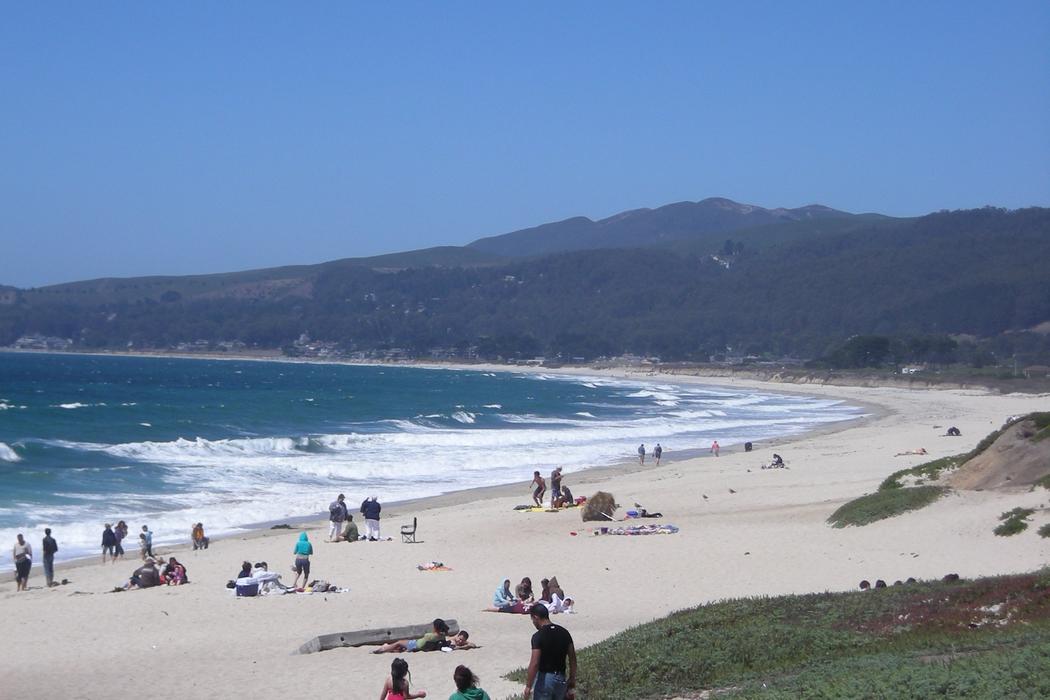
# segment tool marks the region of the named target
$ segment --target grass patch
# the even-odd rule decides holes
[[[844,504],[828,518],[828,522],[837,528],[852,525],[864,525],[924,507],[940,498],[946,491],[945,487],[927,485],[909,488],[892,488],[864,496]]]
[[[1040,537],[1046,538],[1050,537],[1050,523],[1047,523],[1040,527],[1037,533]]]
[[[922,481],[939,479],[941,472],[954,469],[970,458],[970,454],[961,454],[931,461],[895,472],[885,479],[879,487],[879,491],[906,488],[900,479],[910,476]]]
[[[1028,526],[1027,519],[1034,513],[1034,509],[1018,507],[1010,511],[1005,512],[999,516],[999,520],[1003,522],[995,528],[994,533],[998,536],[1010,536],[1015,535],[1025,530]]]
[[[588,700],[651,700],[721,688],[718,697],[740,698],[943,697],[1050,697],[1050,602],[1038,573],[945,584],[937,582],[892,587],[876,591],[730,600],[679,612],[629,630],[579,651],[578,697]],[[506,677],[519,683],[524,681],[523,668]]]

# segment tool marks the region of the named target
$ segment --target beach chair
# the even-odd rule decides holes
[[[402,525],[400,531],[403,543],[416,543],[417,518],[415,516],[411,525]]]

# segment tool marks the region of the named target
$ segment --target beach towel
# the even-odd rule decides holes
[[[421,563],[417,565],[417,569],[421,571],[451,571],[452,569],[446,566],[441,562],[432,561],[430,562]]]
[[[656,525],[651,523],[650,525],[639,525],[624,527],[608,527],[598,528],[594,530],[594,535],[616,535],[635,536],[646,535],[675,534],[679,532],[679,528],[675,525],[667,524]]]

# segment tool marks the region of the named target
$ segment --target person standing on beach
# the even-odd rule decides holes
[[[646,455],[646,451],[644,443],[640,444],[637,450],[637,453],[639,457],[639,461],[640,465],[644,465],[645,455]]]
[[[203,525],[200,521],[193,526],[191,530],[191,538],[194,551],[201,549],[207,549],[209,545],[209,538],[205,536]]]
[[[149,529],[147,525],[143,525],[141,538],[143,543],[143,558],[154,557],[152,549],[152,540],[153,534]]]
[[[657,466],[659,467],[662,456],[662,449],[661,444],[657,443],[653,450],[653,456],[655,460]]]
[[[328,541],[335,542],[339,540],[343,524],[346,520],[348,513],[345,501],[345,495],[340,493],[335,501],[329,505],[330,521]]]
[[[532,649],[523,696],[527,700],[532,696],[536,700],[561,700],[574,697],[577,668],[577,658],[571,634],[564,628],[550,622],[548,608],[540,602],[528,609],[531,620],[537,631],[533,635],[531,641]]]
[[[128,527],[125,521],[120,520],[114,528],[115,542],[114,555],[114,559],[123,557],[125,553],[122,544],[123,539],[127,537],[128,533]]]
[[[536,507],[542,507],[543,503],[543,498],[546,491],[546,485],[545,481],[538,470],[534,472],[534,477],[531,484],[535,484],[536,488],[534,490],[533,497]]]
[[[26,591],[29,574],[32,563],[32,550],[31,546],[24,538],[23,534],[19,533],[16,539],[16,543],[12,550],[14,563],[16,568],[16,591]]]
[[[559,466],[554,469],[551,474],[551,508],[557,508],[561,496],[562,468]]]
[[[54,557],[58,549],[57,541],[52,537],[50,528],[44,528],[45,535],[42,541],[43,565],[47,588],[54,586]]]
[[[720,447],[718,441],[714,440],[710,448],[710,452],[714,454],[714,456],[719,457]]]
[[[366,537],[368,541],[378,541],[380,538],[380,520],[381,506],[376,496],[372,495],[362,503],[360,511],[365,519],[366,531]]]
[[[299,576],[303,576],[303,587],[306,587],[309,582],[310,572],[310,557],[313,553],[312,545],[309,541],[307,532],[301,532],[298,540],[293,550],[295,557],[293,568],[296,574],[292,587],[294,588],[298,587]]]
[[[108,552],[113,563],[116,563],[116,556],[115,552],[116,542],[116,536],[110,524],[106,522],[102,536],[102,564],[106,563],[106,557]]]

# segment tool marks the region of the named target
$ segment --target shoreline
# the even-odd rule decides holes
[[[414,686],[437,698],[448,696],[454,666],[467,663],[494,700],[521,690],[503,675],[528,663],[532,626],[526,617],[481,612],[502,578],[556,576],[576,602],[576,614],[557,616],[581,649],[649,620],[719,599],[857,589],[858,580],[931,579],[955,572],[963,577],[1032,571],[1050,559],[1050,542],[1034,532],[1050,518],[1045,491],[958,491],[923,509],[863,527],[834,529],[825,520],[842,503],[874,489],[891,471],[968,450],[1010,415],[1045,409],[1049,396],[994,395],[984,391],[875,389],[813,386],[803,393],[879,406],[880,413],[823,432],[789,436],[778,447],[790,469],[759,470],[770,444],[762,443],[757,454],[723,450],[721,457],[683,457],[672,451],[661,466],[640,468],[635,461],[568,474],[565,481],[579,496],[606,489],[626,508],[637,501],[680,529],[677,534],[651,537],[596,536],[574,509],[548,513],[513,512],[514,505],[530,500],[524,481],[385,506],[382,528],[395,542],[325,544],[325,518],[306,516],[305,529],[314,541],[313,576],[350,589],[349,593],[234,598],[223,586],[245,560],[266,561],[291,584],[289,567],[296,531],[263,530],[213,541],[209,550],[193,553],[185,544],[170,551],[187,565],[192,586],[106,594],[137,565],[138,557],[113,565],[56,566],[58,579],[73,571],[73,584],[44,590],[39,566],[33,566],[29,593],[15,593],[11,584],[0,590],[0,610],[18,643],[10,650],[6,690],[76,697],[126,697],[141,691],[139,674],[113,673],[116,667],[149,669],[151,682],[187,699],[231,696],[249,686],[284,695],[330,693],[334,677],[355,679],[344,693],[353,700],[374,697],[389,671],[391,655],[375,656],[366,649],[345,648],[307,655],[292,654],[304,641],[320,634],[421,623],[437,617],[455,618],[482,648],[466,652],[409,655]],[[1018,506],[1036,508],[1029,531],[1008,539],[992,534],[1000,513]],[[418,544],[400,544],[396,527],[419,518]],[[419,572],[418,562],[444,561],[449,571]],[[895,457],[903,448],[928,447],[930,455]],[[961,427],[963,438],[939,438],[946,424]],[[752,383],[729,379],[727,385],[742,387]],[[53,674],[54,662],[62,663],[63,674]]]
[[[827,396],[823,393],[801,390],[797,392],[780,387],[771,388],[763,381],[672,375],[656,375],[634,376],[624,368],[606,369],[520,367],[488,364],[467,365],[415,363],[407,364],[302,361],[306,364],[368,366],[394,366],[433,370],[552,374],[584,378],[609,377],[644,383],[715,386],[759,389],[767,393],[780,395]],[[392,501],[383,504],[388,516],[397,514],[397,509],[418,508],[423,510],[463,505],[477,499],[505,497],[520,488],[525,503],[531,501],[530,482],[524,480],[490,485],[462,488],[422,497]],[[648,460],[644,467],[631,458],[605,465],[591,465],[566,473],[566,485],[595,483],[610,475],[641,473],[681,461],[705,458],[706,447],[667,451],[659,467]],[[877,403],[849,399],[850,404],[862,410],[862,414],[852,419],[815,425],[801,432],[755,443],[755,447],[773,448],[796,440],[841,432],[864,423],[879,420],[889,414],[889,409]],[[213,543],[235,540],[244,540],[282,534],[286,529],[275,530],[273,526],[287,524],[293,528],[325,529],[327,521],[325,511],[282,518],[245,523],[233,531],[208,538]],[[55,566],[66,570],[75,570],[98,564],[99,554],[87,554],[67,559],[56,559]],[[187,542],[158,544],[154,546],[154,555],[179,556],[193,551],[187,537]],[[229,357],[217,359],[300,363],[292,358],[277,359]],[[136,548],[130,550],[120,563],[142,562]],[[14,582],[14,568],[0,570],[0,582]],[[741,446],[733,445],[722,450],[726,455],[744,451]],[[169,355],[141,355],[126,353],[126,357],[174,357]],[[214,358],[176,356],[175,359],[210,359]],[[73,355],[92,354],[64,352],[47,354]],[[37,354],[42,351],[17,351]]]

